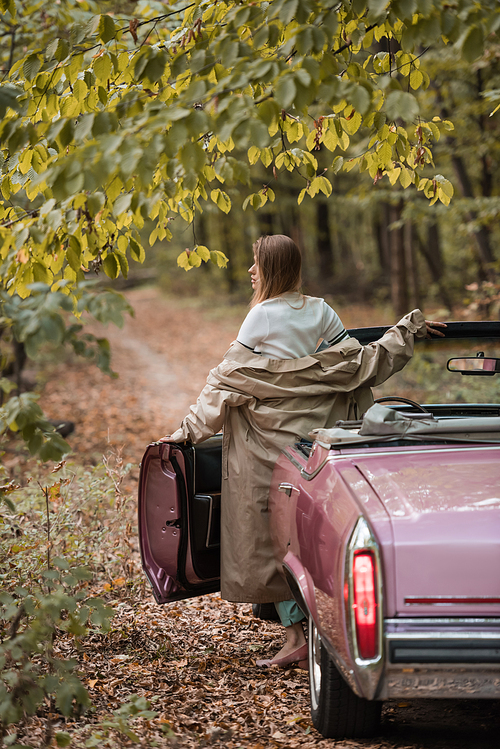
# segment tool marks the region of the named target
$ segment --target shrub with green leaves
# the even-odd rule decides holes
[[[0,593],[0,738],[4,737],[7,727],[20,721],[23,717],[33,715],[47,698],[53,703],[58,711],[65,716],[82,713],[90,704],[88,692],[74,671],[78,663],[57,656],[54,652],[53,643],[58,633],[65,632],[77,637],[86,636],[89,626],[99,627],[106,632],[114,610],[106,605],[101,599],[89,596],[83,584],[92,578],[92,574],[83,568],[70,568],[65,560],[57,557],[54,561],[58,568],[47,569],[43,574],[45,584],[30,592],[18,586],[13,593]]]
[[[94,468],[86,468],[64,463],[56,467],[57,477],[39,464],[35,468],[35,477],[23,487],[17,487],[4,476],[0,491],[0,582],[2,592],[0,596],[0,744],[17,746],[12,727],[38,712],[48,701],[52,711],[65,716],[80,714],[90,706],[89,695],[77,672],[77,661],[61,657],[57,647],[59,639],[69,636],[80,642],[90,630],[104,632],[109,630],[113,609],[94,593],[95,588],[110,587],[102,582],[127,573],[130,553],[128,540],[132,533],[126,499],[121,492],[121,483],[130,466],[122,466],[120,455],[107,455],[102,464]],[[113,729],[129,737],[128,716],[145,717],[148,706],[139,700],[117,712],[102,728],[103,736]],[[55,737],[58,745],[66,747],[68,734],[60,731]],[[46,720],[47,746],[52,738],[52,722],[49,714]]]
[[[47,547],[49,543],[51,556],[63,557],[72,566],[84,566],[105,579],[127,576],[127,566],[130,555],[130,539],[134,532],[130,524],[131,514],[128,510],[133,501],[131,497],[124,497],[119,485],[131,466],[122,466],[120,455],[105,456],[106,463],[93,467],[84,467],[71,463],[65,463],[59,467],[57,475],[38,464],[33,469],[33,477],[23,488],[5,481],[0,491],[5,500],[0,506],[0,587],[11,592],[19,585],[30,588],[38,583],[40,576],[47,567]]]

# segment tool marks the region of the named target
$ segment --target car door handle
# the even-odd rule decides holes
[[[292,492],[296,492],[298,495],[299,491],[293,484],[286,482],[284,482],[279,485],[278,490],[280,492],[284,493],[289,497],[291,497]]]

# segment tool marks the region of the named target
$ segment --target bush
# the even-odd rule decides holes
[[[90,706],[89,693],[77,675],[77,660],[60,657],[54,648],[57,638],[71,636],[79,641],[91,630],[108,631],[114,610],[92,592],[98,586],[105,590],[112,587],[102,579],[124,582],[132,570],[129,560],[132,529],[127,512],[127,499],[122,495],[121,485],[129,467],[123,465],[119,455],[109,454],[96,468],[86,468],[62,461],[51,471],[37,463],[32,476],[22,488],[6,480],[4,471],[0,494],[0,688],[0,744],[15,746],[16,734],[7,734],[8,727],[21,722],[48,704],[45,745],[52,741],[52,713],[56,711],[65,716],[80,714]],[[63,747],[66,734],[56,734],[56,741]]]

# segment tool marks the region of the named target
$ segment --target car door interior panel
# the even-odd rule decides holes
[[[219,590],[220,560],[220,509],[222,436],[217,435],[199,445],[168,443],[154,443],[148,447],[142,461],[139,483],[139,528],[142,562],[157,602],[163,603]]]

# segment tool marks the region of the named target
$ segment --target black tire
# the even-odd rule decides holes
[[[366,738],[377,735],[380,727],[381,703],[360,698],[355,694],[340,674],[322,642],[318,631],[311,617],[309,623],[309,673],[312,721],[315,727],[323,737],[335,739]]]
[[[260,604],[252,604],[252,612],[254,617],[262,620],[271,621],[280,621],[279,616],[274,603],[262,603]]]

